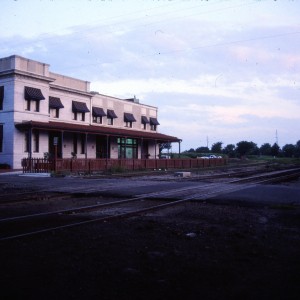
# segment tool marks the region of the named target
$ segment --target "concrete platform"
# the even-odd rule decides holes
[[[175,172],[174,176],[177,177],[191,177],[191,172]]]

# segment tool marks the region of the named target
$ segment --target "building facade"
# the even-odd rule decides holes
[[[158,109],[152,106],[141,104],[138,99],[121,99],[90,91],[90,83],[85,81],[50,72],[47,64],[14,55],[0,59],[0,163],[5,163],[16,169],[21,168],[21,161],[24,157],[35,158],[42,158],[46,156],[61,158],[122,158],[143,158],[151,159],[158,158],[160,143],[167,143],[180,142],[181,140],[175,137],[158,133]]]

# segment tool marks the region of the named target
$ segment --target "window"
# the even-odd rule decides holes
[[[109,125],[113,125],[114,121],[114,119],[113,118],[109,118],[108,116],[107,121],[108,126]]]
[[[0,152],[3,152],[3,125],[0,125]]]
[[[146,130],[147,128],[147,124],[149,124],[150,123],[147,117],[145,116],[143,116],[141,117],[142,129]]]
[[[25,93],[25,99],[27,102],[26,106],[26,110],[29,111],[31,110],[31,101],[35,102],[35,111],[38,112],[40,111],[40,101],[45,99],[40,89],[30,87],[26,87],[25,85],[25,90],[24,95]]]
[[[74,120],[78,120],[78,114],[81,114],[81,121],[85,121],[85,113],[83,112],[79,113],[77,112],[72,113],[74,114]]]
[[[30,100],[26,100],[27,104],[26,102],[26,110],[29,111],[30,111],[31,107],[31,101]]]
[[[98,107],[93,107],[92,109],[93,123],[95,123],[102,124],[103,120],[103,116],[106,116],[106,114],[102,108]]]
[[[117,116],[114,111],[115,110],[107,110],[107,124],[109,125],[113,125],[114,121],[114,118],[117,118]]]
[[[156,131],[157,129],[157,125],[153,124],[152,123],[150,128],[152,131]]]
[[[39,152],[39,132],[38,130],[34,130],[33,133],[33,152],[37,152],[35,153]]]
[[[97,117],[98,116],[93,116],[93,123],[95,123],[102,124],[103,122],[103,120],[101,116]]]
[[[123,158],[132,159],[137,158],[138,152],[138,148],[137,139],[122,138],[118,138],[118,156],[119,158]]]
[[[59,118],[59,109],[57,108],[50,108],[49,111],[50,116],[53,118]]]
[[[40,102],[39,101],[35,101],[35,111],[38,112],[40,111]]]
[[[125,127],[133,128],[132,127],[132,122],[125,122]]]
[[[50,96],[49,97],[49,113],[52,118],[59,118],[59,110],[64,107],[60,99],[61,98]]]
[[[124,113],[124,117],[125,127],[133,128],[132,127],[132,123],[135,122],[136,122],[136,120],[133,115],[134,114],[128,113]]]
[[[156,118],[150,118],[150,128],[152,131],[156,131],[157,129],[157,125],[160,125]]]
[[[81,121],[85,121],[85,113],[90,111],[87,107],[86,103],[82,102],[72,101],[72,109],[74,116],[74,120],[77,120],[78,118],[78,113],[81,113]]]
[[[0,86],[0,110],[3,110],[3,106],[4,96],[4,86]]]

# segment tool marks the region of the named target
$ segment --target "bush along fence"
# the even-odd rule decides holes
[[[227,164],[227,160],[223,158],[203,159],[125,159],[59,159],[25,158],[22,161],[23,173],[38,173],[61,172],[68,172],[75,173],[82,172],[91,173],[99,171],[120,170],[134,171],[135,170],[147,170],[170,169],[183,169],[200,168],[220,166]]]

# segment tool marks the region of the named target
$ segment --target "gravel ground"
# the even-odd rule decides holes
[[[249,205],[249,193],[239,192],[238,198],[245,201],[236,201],[237,193],[209,202],[195,202],[130,219],[103,223],[95,223],[88,225],[20,239],[0,242],[1,288],[1,299],[156,299],[299,299],[300,289],[300,208],[298,203],[270,202],[260,205],[258,200]],[[288,185],[282,185],[283,188],[293,188],[296,201],[300,186],[298,181]]]

